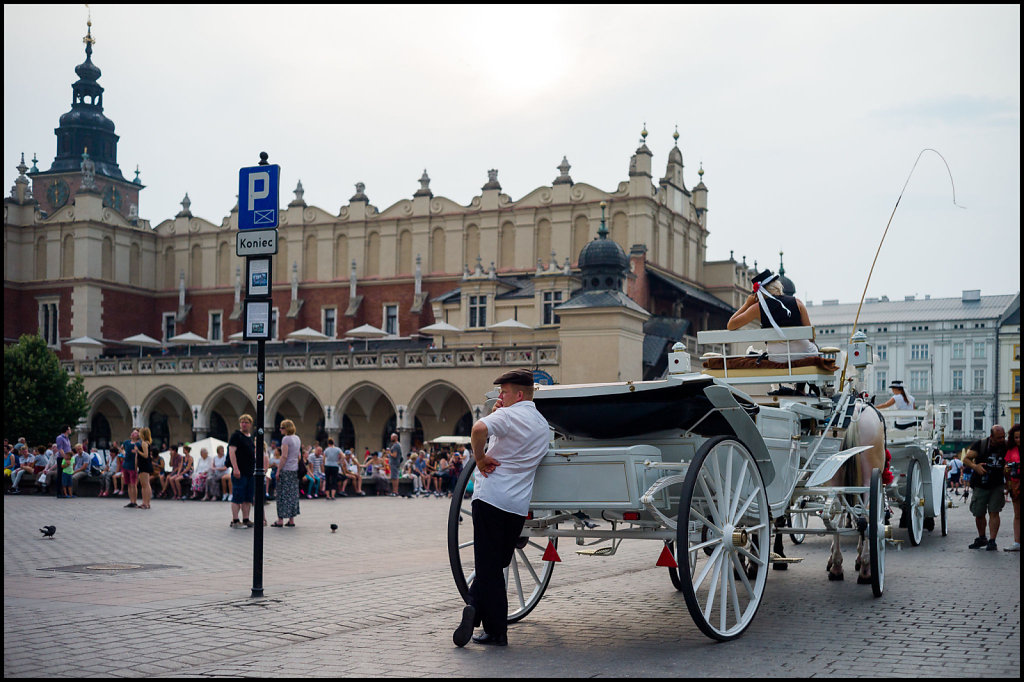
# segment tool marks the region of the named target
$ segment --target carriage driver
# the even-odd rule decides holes
[[[464,607],[461,624],[453,633],[453,643],[461,648],[471,640],[481,644],[506,646],[508,605],[503,570],[510,564],[528,513],[536,469],[547,451],[550,438],[549,425],[533,403],[534,379],[530,369],[514,369],[493,380],[499,387],[499,395],[491,414],[480,419],[471,428],[471,442],[473,455],[482,478],[475,478],[472,505],[474,543],[475,579],[470,587],[468,604]],[[483,634],[473,636],[473,628],[482,624]]]
[[[770,326],[781,332],[782,327],[812,326],[807,311],[802,301],[795,297],[784,295],[779,275],[766,269],[752,279],[752,292],[741,307],[727,322],[727,329],[735,330],[757,320],[762,328]],[[815,344],[808,339],[785,342],[767,342],[768,359],[773,362],[787,362],[787,352],[791,360],[817,356],[819,352]]]

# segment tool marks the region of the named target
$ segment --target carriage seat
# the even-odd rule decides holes
[[[783,327],[781,336],[775,329],[745,329],[730,331],[716,331],[698,332],[698,343],[715,346],[721,349],[721,353],[706,353],[702,356],[703,364],[703,373],[733,383],[788,383],[801,382],[813,384],[826,384],[834,381],[834,373],[839,369],[833,358],[821,355],[810,357],[795,357],[784,362],[773,361],[764,356],[741,354],[729,354],[730,344],[744,344],[752,342],[771,342],[805,340],[814,340],[814,327]],[[830,349],[820,351],[830,354],[838,349]]]

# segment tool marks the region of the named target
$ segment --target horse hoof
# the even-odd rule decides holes
[[[855,560],[855,570],[857,570],[859,571],[861,567],[861,561],[862,560],[859,559]]]
[[[828,572],[828,581],[843,581],[844,577],[843,573],[837,573]]]
[[[827,561],[826,567],[826,571],[830,572],[833,565],[833,561],[831,559]]]
[[[872,581],[870,577],[862,576],[864,575],[859,575],[857,580],[857,584],[871,584]]]

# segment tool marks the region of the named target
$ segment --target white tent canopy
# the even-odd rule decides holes
[[[75,347],[79,347],[97,349],[101,349],[106,345],[101,342],[88,336],[82,336],[64,342],[64,345]]]
[[[442,436],[429,441],[430,443],[440,445],[468,445],[471,441],[470,437],[466,436]]]
[[[447,335],[457,335],[463,333],[464,330],[454,326],[446,322],[438,322],[419,328],[419,333],[434,336],[442,336],[442,349],[443,347],[443,338]]]
[[[361,338],[378,338],[383,336],[387,336],[387,332],[381,329],[368,324],[365,324],[350,330],[345,333],[346,336]]]
[[[528,330],[532,329],[532,327],[512,318],[486,326],[488,329],[505,330],[515,330],[517,329]]]
[[[168,340],[172,343],[184,345],[202,344],[209,343],[206,338],[194,333],[194,332],[189,331],[169,338]]]
[[[120,343],[149,347],[161,347],[161,342],[145,334],[140,333],[124,339]]]

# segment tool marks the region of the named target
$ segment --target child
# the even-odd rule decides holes
[[[74,467],[71,451],[64,453],[64,455],[61,478],[62,494],[58,497],[63,498],[72,498],[72,487]]]

